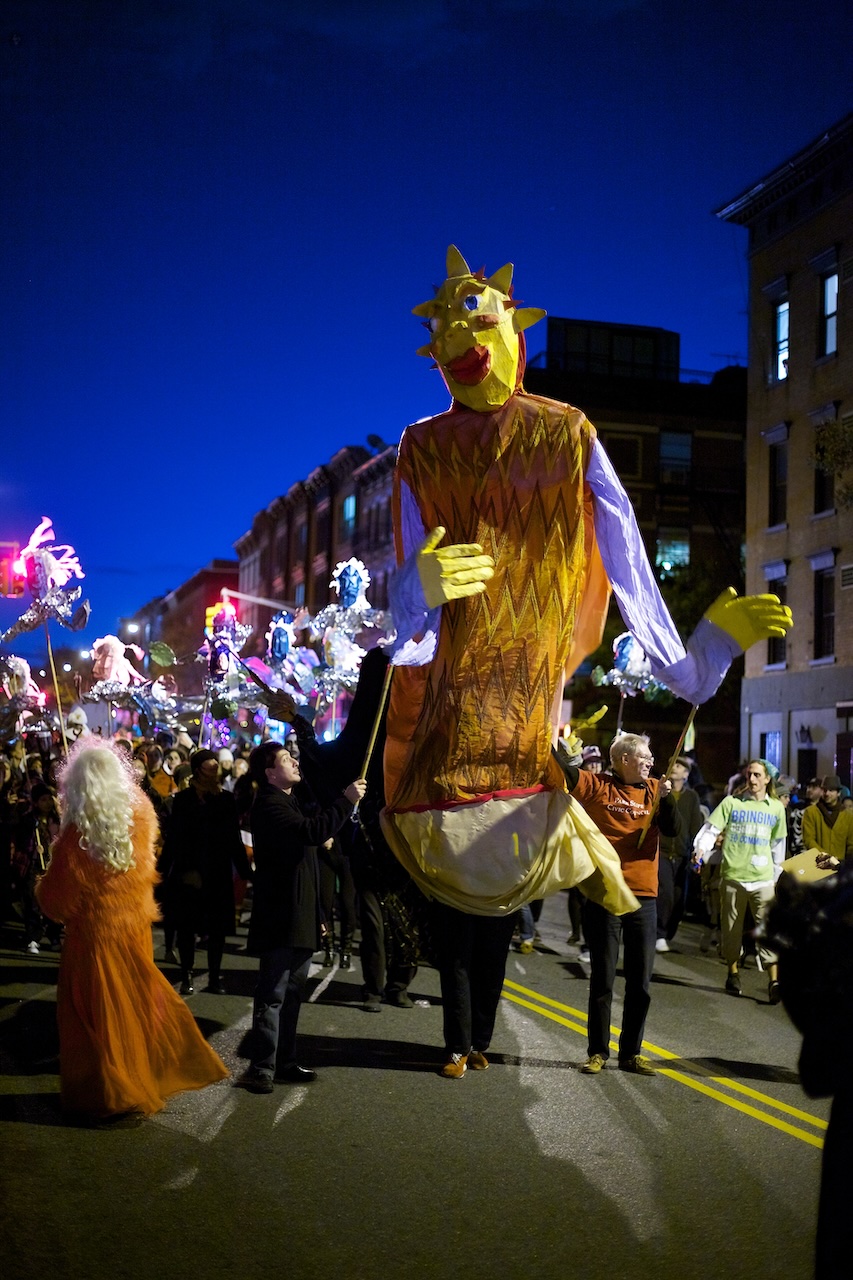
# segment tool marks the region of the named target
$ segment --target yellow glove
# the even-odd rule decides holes
[[[793,624],[791,609],[781,604],[777,596],[766,594],[738,598],[734,588],[729,587],[723,592],[706,612],[705,618],[727,633],[745,650],[756,642],[774,637],[784,637]]]
[[[599,722],[607,712],[609,708],[607,704],[603,704],[598,710],[581,720],[573,721],[571,726],[573,737],[584,732]]]
[[[494,576],[494,562],[491,556],[483,553],[481,544],[458,544],[436,549],[446,532],[444,527],[438,526],[430,532],[418,554],[417,566],[424,597],[428,608],[433,609],[449,601],[485,592],[485,583]]]

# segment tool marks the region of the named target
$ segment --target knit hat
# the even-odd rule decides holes
[[[216,754],[212,751],[208,749],[201,749],[194,752],[190,759],[190,766],[194,776],[198,773],[203,765],[210,761],[218,763]]]

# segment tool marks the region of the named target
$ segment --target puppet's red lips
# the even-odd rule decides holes
[[[488,348],[476,345],[444,365],[444,369],[453,380],[462,385],[475,385],[483,381],[490,371],[491,361],[491,356]]]

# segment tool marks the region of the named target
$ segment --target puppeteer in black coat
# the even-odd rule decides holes
[[[259,787],[251,812],[251,823],[255,872],[252,910],[247,949],[252,955],[276,948],[291,947],[316,951],[321,945],[319,881],[316,847],[336,833],[352,812],[353,804],[341,795],[313,817],[303,814],[295,797],[265,781]]]

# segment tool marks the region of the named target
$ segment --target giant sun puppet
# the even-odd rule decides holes
[[[713,696],[734,657],[755,641],[787,632],[792,617],[773,595],[738,598],[732,589],[717,598],[684,646],[663,603],[627,496],[589,421],[579,409],[523,391],[524,330],[545,314],[512,300],[510,263],[491,276],[472,270],[452,245],[447,253],[447,278],[433,298],[413,309],[430,328],[430,341],[418,353],[433,357],[454,400],[447,411],[407,427],[400,444],[393,494],[398,569],[392,588],[392,608],[397,634],[391,653],[394,670],[387,721],[385,834],[396,855],[426,894],[471,914],[500,915],[557,889],[578,884],[587,895],[618,914],[638,905],[622,879],[618,856],[568,793],[552,751],[565,679],[600,642],[611,589],[627,626],[648,655],[653,675],[694,706]]]

